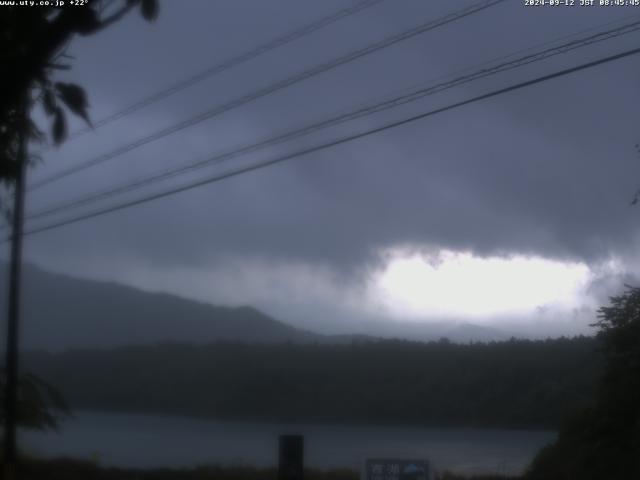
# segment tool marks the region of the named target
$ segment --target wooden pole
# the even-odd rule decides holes
[[[28,133],[26,114],[27,108],[23,107],[21,122],[23,122],[20,135],[17,156],[17,174],[15,185],[12,226],[11,250],[8,299],[8,315],[5,368],[6,379],[4,403],[5,415],[5,432],[4,445],[5,479],[14,480],[17,461],[17,445],[16,438],[17,416],[18,372],[18,341],[20,310],[20,298],[23,222]]]
[[[281,435],[279,438],[279,457],[278,480],[303,480],[304,476],[304,437],[301,435]]]

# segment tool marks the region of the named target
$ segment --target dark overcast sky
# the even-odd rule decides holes
[[[389,252],[467,252],[476,257],[530,257],[588,268],[588,284],[580,287],[584,305],[594,305],[640,271],[636,250],[640,212],[628,205],[640,182],[640,163],[633,146],[639,141],[640,57],[630,58],[487,100],[279,165],[131,209],[31,237],[26,244],[26,259],[51,269],[82,276],[115,280],[153,290],[164,290],[217,303],[254,304],[290,322],[319,329],[369,318],[402,318],[373,307],[371,283],[385,268]],[[640,8],[525,7],[522,0],[511,0],[335,69],[129,153],[102,165],[33,192],[27,202],[31,211],[270,136],[417,87],[495,58],[626,17],[638,20]],[[352,2],[298,0],[164,1],[158,22],[149,25],[133,14],[103,34],[75,40],[69,50],[74,69],[64,77],[85,85],[90,97],[92,119],[100,118],[192,74],[347,5]],[[29,174],[35,180],[325,61],[473,3],[468,1],[389,0],[208,80],[112,124],[43,154],[45,163]],[[306,147],[639,45],[640,34],[635,33],[441,93],[410,105],[344,125],[230,162],[225,168]],[[128,198],[183,183],[216,170],[210,169],[136,193]],[[526,322],[536,324],[536,312],[528,312]],[[427,311],[420,320],[432,320]]]

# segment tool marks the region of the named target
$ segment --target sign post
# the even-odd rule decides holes
[[[279,438],[279,461],[278,480],[303,480],[304,466],[303,460],[304,454],[304,437],[301,435],[281,435]]]

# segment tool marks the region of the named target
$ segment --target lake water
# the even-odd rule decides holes
[[[324,469],[346,467],[360,470],[364,459],[373,457],[422,458],[429,460],[435,469],[456,471],[462,473],[497,473],[518,474],[525,468],[539,449],[554,440],[556,433],[504,430],[443,428],[315,425],[265,424],[192,419],[181,417],[81,411],[76,413],[74,418],[65,422],[58,433],[20,432],[20,442],[28,451],[44,456],[68,456],[93,459],[105,466],[145,467],[185,467],[209,464],[271,466],[277,465],[278,435],[289,433],[303,434],[305,438],[305,465]]]

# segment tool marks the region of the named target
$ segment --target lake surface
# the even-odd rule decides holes
[[[97,460],[102,466],[144,467],[186,467],[207,464],[273,466],[277,464],[278,435],[292,433],[305,435],[305,465],[320,468],[346,467],[360,470],[365,459],[374,457],[421,458],[429,460],[436,470],[450,470],[462,473],[497,473],[518,474],[525,468],[538,450],[554,440],[556,433],[503,430],[444,428],[316,425],[266,424],[194,419],[182,417],[81,411],[76,413],[74,418],[63,423],[59,432],[20,432],[20,443],[29,451],[46,457],[67,456]]]

